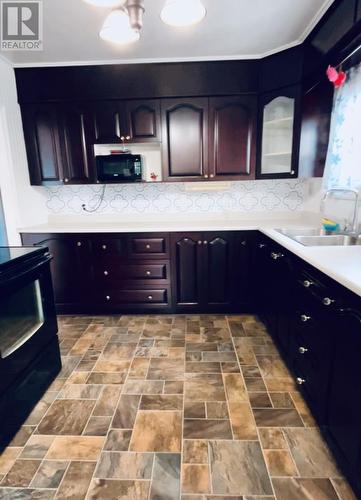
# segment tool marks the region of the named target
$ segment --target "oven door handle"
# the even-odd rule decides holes
[[[52,260],[52,257],[50,253],[48,253],[43,256],[41,260],[31,267],[27,267],[24,271],[17,274],[16,275],[9,278],[1,279],[1,272],[0,275],[0,288],[4,286],[5,285],[11,284],[16,281],[20,279],[34,271],[35,271]]]

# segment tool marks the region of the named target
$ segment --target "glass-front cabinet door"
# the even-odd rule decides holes
[[[297,177],[298,156],[300,132],[299,113],[299,91],[298,87],[292,87],[276,92],[265,94],[261,97],[260,108],[260,121],[258,155],[258,178],[278,178]]]

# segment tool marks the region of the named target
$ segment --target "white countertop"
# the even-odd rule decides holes
[[[259,230],[272,239],[302,259],[361,297],[361,246],[339,247],[307,247],[275,231],[276,228],[306,228],[319,226],[320,215],[300,212],[299,213],[255,214],[246,217],[233,214],[189,214],[183,218],[175,216],[171,218],[157,215],[143,217],[129,217],[122,219],[118,216],[90,216],[75,217],[69,216],[59,217],[53,216],[47,223],[35,226],[19,228],[19,233],[99,233],[170,232],[205,231],[224,231]]]

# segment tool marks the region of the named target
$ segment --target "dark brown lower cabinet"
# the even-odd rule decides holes
[[[89,291],[91,285],[89,272],[90,268],[90,246],[88,238],[82,235],[56,234],[22,234],[22,243],[29,246],[34,245],[44,246],[48,247],[53,257],[51,264],[51,270],[53,282],[55,301],[59,312],[82,312],[87,303]]]
[[[23,245],[47,245],[53,255],[52,268],[56,303],[58,312],[76,314],[84,313],[95,314],[125,312],[192,312],[196,313],[217,312],[244,312],[251,307],[249,290],[250,248],[253,236],[252,232],[228,232],[117,234],[22,234]]]
[[[171,236],[174,305],[177,312],[229,312],[246,310],[250,305],[249,284],[248,280],[249,258],[248,245],[252,237],[252,233],[224,232],[201,232],[199,233],[176,233]]]

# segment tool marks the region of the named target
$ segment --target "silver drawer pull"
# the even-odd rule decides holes
[[[311,317],[304,314],[302,314],[301,317],[300,316],[302,322],[306,322],[312,319],[311,318]]]
[[[103,244],[102,247],[103,250],[106,250],[107,249],[107,245]]]
[[[202,245],[202,241],[198,241],[198,245]]]
[[[299,347],[299,352],[300,354],[304,354],[308,352],[308,349],[304,347]]]
[[[260,244],[257,246],[261,249],[266,247],[266,244]]]
[[[80,247],[82,246],[82,242],[77,242],[77,246]]]
[[[146,249],[150,249],[151,247],[150,243],[149,245],[148,243],[146,246]]]
[[[326,298],[323,298],[322,302],[325,306],[329,306],[336,301],[328,297],[324,297]]]
[[[106,298],[107,301],[110,301],[111,299],[111,297],[107,295]]]
[[[302,385],[306,383],[306,380],[300,377],[297,377],[296,380],[296,382],[298,385]]]
[[[104,271],[104,275],[107,276],[109,275],[108,271]]]
[[[313,282],[309,280],[304,280],[303,282],[303,286],[306,288],[308,288],[313,285]]]
[[[149,276],[151,275],[151,271],[146,271],[146,275]]]
[[[148,300],[153,300],[153,296],[151,295],[149,295],[148,298]]]

